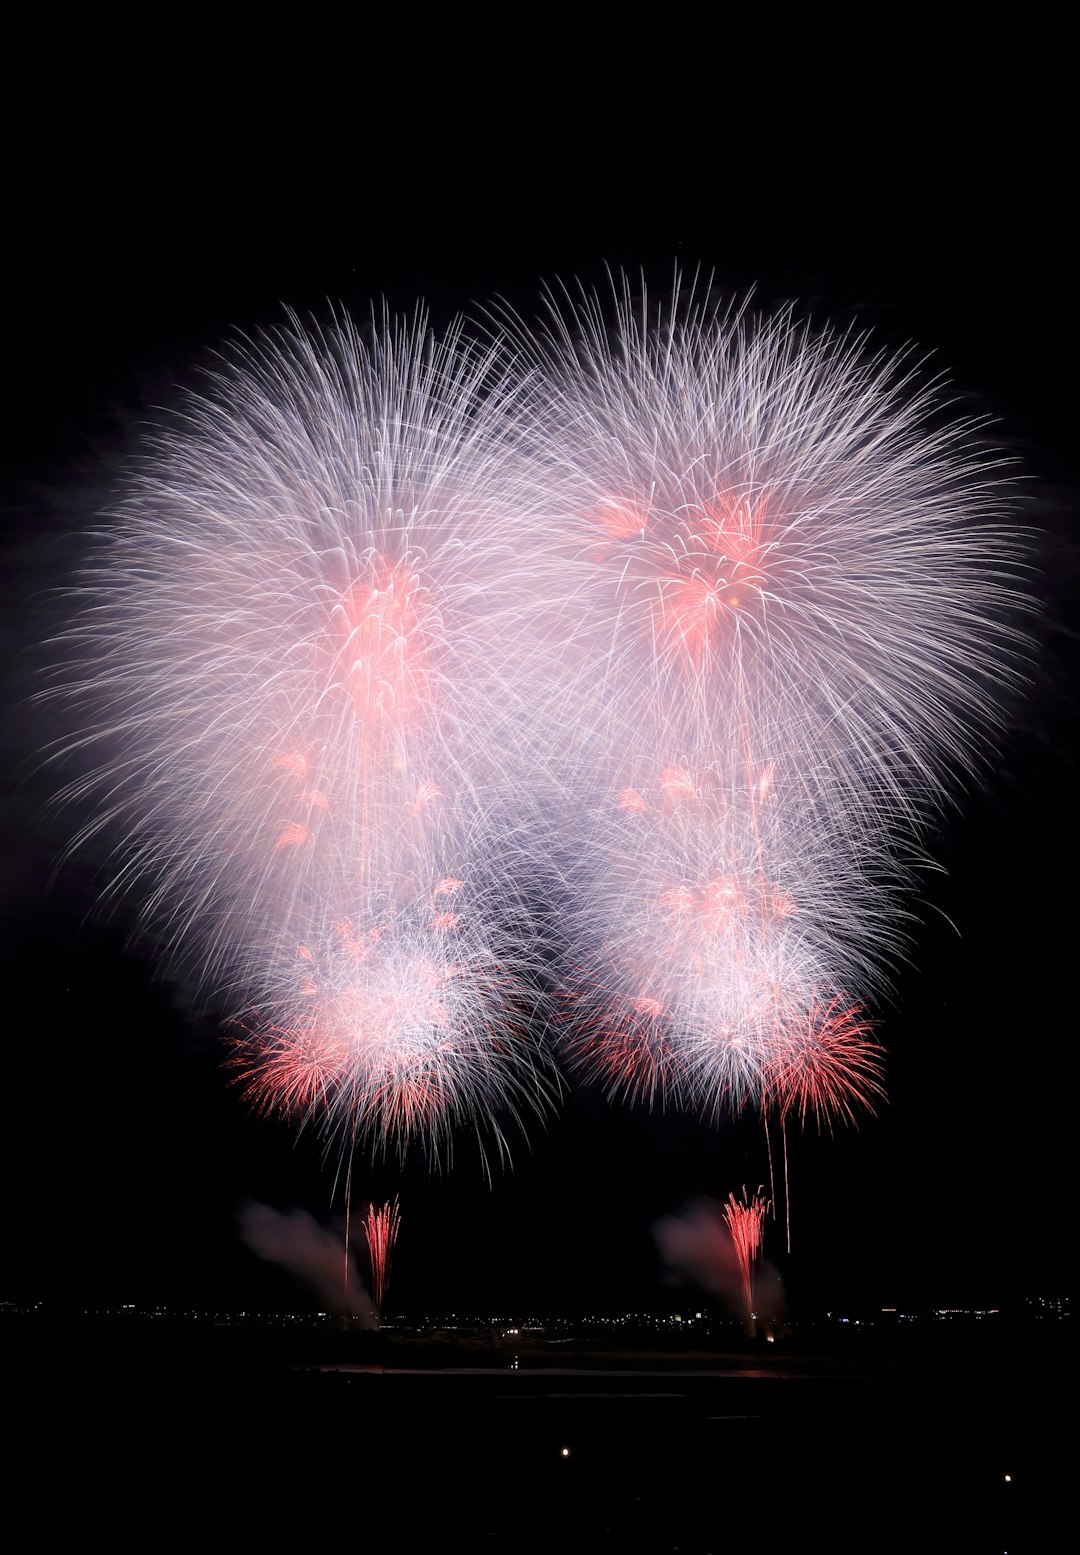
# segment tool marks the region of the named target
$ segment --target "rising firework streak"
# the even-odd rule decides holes
[[[373,1204],[369,1205],[368,1212],[362,1224],[368,1249],[372,1278],[372,1288],[376,1320],[380,1321],[383,1313],[384,1301],[389,1278],[392,1254],[396,1243],[400,1224],[399,1200],[395,1197],[378,1208]]]
[[[753,1333],[756,1321],[754,1279],[754,1272],[762,1251],[764,1221],[770,1207],[760,1187],[753,1197],[749,1197],[744,1185],[741,1203],[730,1193],[724,1207],[724,1218],[731,1236],[743,1284],[745,1315],[748,1332]]]

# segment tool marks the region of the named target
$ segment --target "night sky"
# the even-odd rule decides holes
[[[169,403],[223,341],[281,321],[284,307],[325,318],[330,302],[363,318],[374,298],[406,312],[425,299],[437,328],[498,296],[529,315],[546,280],[603,281],[604,265],[644,271],[652,289],[667,287],[674,264],[714,271],[719,288],[768,308],[795,299],[812,320],[868,329],[886,351],[914,343],[949,380],[962,411],[985,417],[1022,478],[1017,520],[1035,530],[1033,588],[1040,601],[1027,695],[1015,702],[994,759],[955,801],[930,844],[941,871],[921,881],[908,965],[894,968],[894,994],[876,1011],[887,1056],[888,1104],[859,1129],[790,1139],[793,1253],[770,1231],[793,1311],[848,1304],[995,1302],[1067,1289],[1073,1190],[1076,820],[1076,327],[1069,203],[1062,197],[1057,107],[1030,87],[1020,112],[1006,114],[989,84],[954,112],[897,118],[893,134],[802,126],[791,156],[773,158],[764,143],[723,155],[704,134],[676,133],[645,148],[597,131],[562,153],[504,128],[497,145],[462,122],[444,136],[433,118],[420,155],[398,151],[388,126],[376,146],[326,160],[310,141],[254,124],[200,140],[162,136],[139,167],[101,121],[50,166],[43,153],[16,178],[5,348],[3,641],[6,666],[2,783],[6,843],[2,898],[7,999],[1,1299],[304,1307],[318,1302],[242,1245],[237,1218],[251,1201],[338,1224],[344,1199],[316,1138],[253,1116],[229,1082],[216,1022],[130,937],[136,903],[95,914],[97,857],[81,857],[50,878],[70,824],[48,807],[55,781],[36,755],[53,730],[28,703],[39,681],[39,643],[63,616],[55,595],[81,557],[80,538],[107,504],[150,406]],[[753,1118],[713,1128],[685,1116],[626,1112],[575,1086],[558,1116],[489,1188],[467,1137],[450,1172],[432,1177],[423,1161],[355,1163],[356,1198],[401,1196],[402,1227],[389,1306],[409,1310],[692,1308],[708,1298],[665,1278],[652,1227],[696,1201],[768,1181],[763,1135]]]

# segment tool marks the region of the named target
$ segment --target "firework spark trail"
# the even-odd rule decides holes
[[[368,1213],[362,1224],[368,1249],[371,1270],[374,1306],[377,1323],[382,1317],[384,1300],[389,1278],[392,1253],[397,1239],[400,1224],[399,1201],[397,1197],[377,1209],[374,1204],[369,1205]]]
[[[366,341],[344,320],[321,334],[291,325],[235,353],[152,446],[82,585],[83,617],[71,636],[81,667],[75,686],[91,766],[70,794],[98,799],[91,827],[119,836],[114,891],[148,881],[143,920],[229,1004],[237,1023],[235,1066],[258,1104],[316,1122],[346,1155],[360,1135],[383,1149],[419,1140],[436,1158],[449,1149],[451,1128],[468,1121],[506,1152],[500,1112],[524,1122],[548,1108],[557,1086],[535,1022],[536,957],[521,930],[520,888],[494,820],[521,776],[509,758],[515,699],[526,694],[503,649],[503,623],[529,596],[505,517],[522,509],[506,444],[505,395],[490,354],[468,349],[457,331],[437,345],[420,317],[410,328],[382,318]]]
[[[763,1196],[761,1187],[751,1199],[744,1185],[741,1204],[731,1192],[724,1206],[724,1219],[730,1232],[742,1278],[748,1331],[753,1333],[755,1321],[754,1282],[754,1270],[762,1250],[764,1221],[770,1206]]]
[[[876,1049],[864,1041],[857,1060],[816,1012],[856,1006],[880,987],[903,943],[903,898],[923,857],[924,832],[952,777],[980,760],[996,725],[1000,690],[1016,683],[1023,640],[1009,620],[1023,606],[1018,539],[996,518],[1003,499],[996,462],[966,423],[941,426],[941,396],[901,359],[867,355],[863,340],[716,306],[676,280],[674,301],[658,307],[617,278],[610,296],[552,295],[540,330],[499,317],[542,390],[523,394],[546,518],[533,533],[539,615],[549,619],[551,748],[542,761],[561,782],[569,833],[564,846],[571,1057],[628,1098],[685,1100],[708,1112],[753,1101],[788,1114],[847,1116],[880,1093]]]

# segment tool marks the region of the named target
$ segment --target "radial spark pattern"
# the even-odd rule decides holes
[[[610,298],[554,296],[538,330],[504,317],[487,348],[381,319],[365,337],[343,320],[320,332],[290,325],[235,352],[149,447],[83,578],[63,692],[79,703],[79,734],[64,749],[87,759],[68,796],[94,804],[87,830],[116,838],[115,892],[142,886],[144,922],[230,1006],[235,1073],[257,1105],[317,1124],[346,1153],[359,1138],[392,1152],[419,1140],[438,1158],[463,1124],[505,1147],[504,1122],[544,1113],[559,1086],[540,1038],[540,988],[557,983],[569,1061],[625,1099],[679,1103],[710,1117],[750,1105],[821,1126],[852,1119],[882,1096],[880,1053],[864,1010],[905,945],[904,906],[932,814],[953,778],[989,751],[1003,690],[1017,679],[1020,547],[998,515],[1002,495],[995,460],[908,363],[868,353],[863,340],[715,304],[677,282],[662,307],[617,281]]]
[[[544,1112],[557,1086],[538,1036],[535,959],[521,925],[520,884],[494,820],[517,773],[508,759],[506,728],[522,692],[503,650],[503,617],[520,609],[523,584],[507,514],[519,513],[504,432],[503,395],[489,355],[382,320],[366,340],[346,322],[315,334],[293,325],[238,352],[156,440],[82,584],[87,607],[74,636],[83,669],[76,691],[97,713],[86,741],[103,755],[84,783],[98,800],[91,826],[119,836],[116,888],[145,880],[144,920],[221,995],[237,1018],[236,1070],[258,1104],[314,1120],[345,1149],[363,1135],[377,1148],[404,1148],[416,1138],[436,1157],[448,1150],[453,1126],[471,1122],[504,1150],[503,1120]]]
[[[673,298],[659,306],[617,280],[610,296],[550,295],[547,320],[536,330],[504,317],[516,353],[534,375],[521,389],[523,441],[532,447],[540,522],[535,541],[538,611],[549,641],[550,755],[569,821],[558,868],[571,1061],[628,1099],[671,1100],[711,1114],[752,1103],[800,1118],[849,1118],[881,1094],[880,1055],[859,1005],[880,991],[906,941],[905,903],[930,820],[953,778],[987,752],[1005,689],[1019,678],[1022,547],[1001,514],[1005,500],[997,460],[906,362],[868,353],[863,339],[801,327],[790,310],[771,320],[717,305],[677,281]]]

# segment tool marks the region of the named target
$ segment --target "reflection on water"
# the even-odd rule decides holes
[[[261,1540],[269,1550],[289,1541],[367,1546],[375,1537],[385,1550],[638,1551],[716,1552],[781,1550],[1002,1552],[1054,1548],[1052,1528],[1070,1514],[1071,1459],[1055,1425],[1060,1397],[1071,1393],[1067,1360],[1033,1364],[1022,1354],[965,1361],[951,1357],[778,1357],[777,1364],[588,1366],[410,1369],[373,1364],[282,1364],[263,1354],[175,1355],[133,1349],[8,1368],[9,1519],[47,1517],[50,1538],[65,1543],[107,1536],[111,1548],[159,1548],[162,1538]]]

